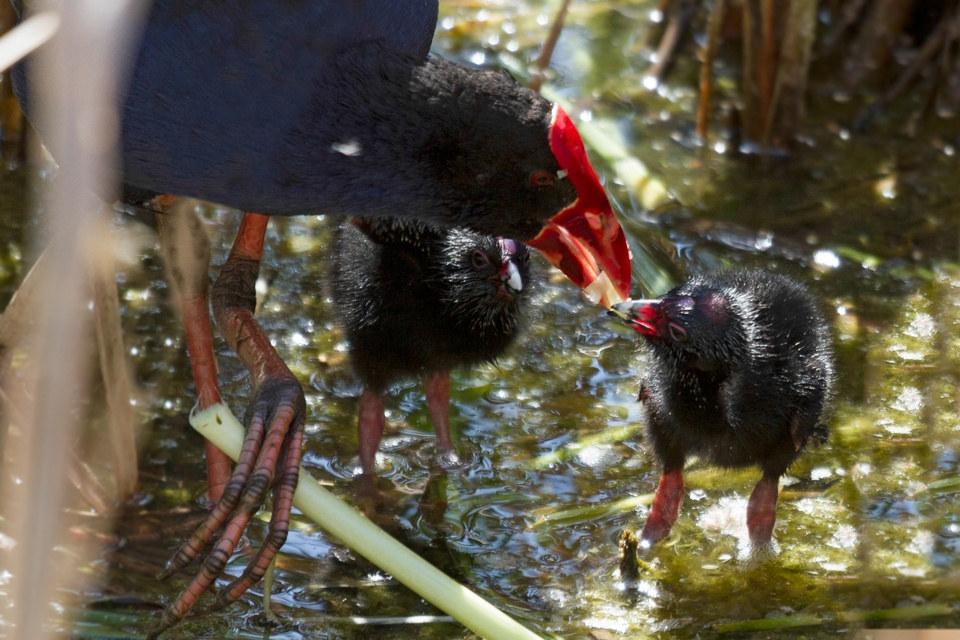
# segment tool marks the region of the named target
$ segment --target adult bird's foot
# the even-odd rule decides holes
[[[305,416],[305,399],[301,386],[274,348],[254,316],[256,304],[256,284],[268,217],[252,213],[245,213],[232,249],[211,292],[211,303],[220,333],[237,354],[251,375],[253,394],[246,416],[246,436],[234,471],[220,500],[207,520],[171,560],[166,575],[189,564],[217,532],[221,534],[198,574],[187,588],[164,613],[158,626],[161,631],[182,619],[203,593],[223,571],[230,556],[237,547],[245,527],[262,503],[268,489],[273,488],[273,509],[266,540],[254,559],[238,578],[219,591],[214,608],[234,602],[264,575],[286,538],[299,469]]]
[[[244,443],[235,469],[222,496],[207,519],[175,554],[160,577],[165,578],[186,566],[196,558],[217,532],[223,532],[191,583],[165,611],[150,637],[155,637],[181,620],[223,571],[230,556],[236,548],[248,522],[262,504],[269,488],[273,490],[273,506],[267,534],[262,547],[240,576],[218,591],[213,610],[232,603],[261,579],[284,542],[288,533],[293,496],[297,485],[305,416],[305,399],[301,386],[291,374],[289,378],[270,378],[256,390],[245,418],[247,427]]]

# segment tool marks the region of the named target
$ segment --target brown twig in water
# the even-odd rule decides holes
[[[112,454],[117,496],[120,501],[133,494],[136,488],[138,469],[135,437],[136,421],[130,402],[132,394],[131,378],[123,341],[113,253],[113,243],[109,243],[91,265],[94,302],[94,322],[99,350],[99,362],[106,396],[109,439],[109,449]],[[101,214],[97,223],[102,226],[106,238],[110,238],[104,218]]]
[[[726,0],[716,0],[713,5],[709,17],[707,31],[707,40],[704,49],[699,82],[700,86],[699,97],[696,119],[696,133],[698,137],[705,139],[708,135],[713,83],[713,65],[717,51],[723,19],[726,9]]]
[[[844,73],[846,85],[852,87],[860,86],[872,78],[888,69],[897,40],[903,32],[907,25],[916,0],[874,0],[864,15],[855,37],[844,58]]]
[[[31,308],[36,299],[41,274],[46,265],[46,252],[42,252],[24,277],[5,310],[0,315],[0,349],[5,351],[12,346],[21,344],[28,329]],[[0,368],[0,379],[2,379],[4,370]]]
[[[771,109],[763,135],[763,139],[778,146],[788,146],[798,130],[805,111],[805,100],[812,48],[816,32],[817,0],[794,0],[789,6],[782,32],[779,55],[771,100]]]
[[[869,125],[870,120],[881,110],[902,94],[919,76],[933,58],[939,52],[951,42],[951,34],[960,28],[960,10],[953,16],[942,20],[924,43],[917,55],[911,63],[900,75],[892,87],[879,98],[863,109],[855,121],[854,128],[862,129]]]
[[[546,70],[549,66],[556,44],[563,29],[570,0],[563,0],[562,4],[555,18],[550,31],[534,67],[534,72],[530,80],[530,88],[539,92],[543,82]]]
[[[639,580],[639,566],[637,553],[638,549],[638,539],[631,529],[624,529],[621,535],[619,546],[620,552],[619,565],[620,579],[624,584],[628,586],[636,584]]]
[[[76,452],[72,452],[67,475],[70,481],[77,489],[86,501],[98,514],[107,515],[112,511],[113,500],[110,494],[93,471]]]
[[[659,44],[656,55],[656,61],[651,66],[646,75],[655,79],[658,85],[664,79],[675,61],[680,44],[690,25],[696,4],[689,0],[680,0],[677,7],[671,11],[666,28]]]
[[[843,4],[842,12],[840,17],[827,32],[823,39],[822,49],[820,53],[825,56],[831,54],[835,48],[842,40],[844,33],[861,18],[861,14],[868,5],[868,0],[851,0]]]

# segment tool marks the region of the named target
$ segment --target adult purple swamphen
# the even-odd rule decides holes
[[[218,329],[251,373],[253,392],[245,419],[248,431],[241,457],[229,481],[213,470],[226,466],[225,457],[208,447],[212,495],[224,490],[207,523],[183,546],[168,566],[171,572],[188,564],[218,531],[223,532],[198,575],[163,615],[156,634],[182,618],[221,572],[267,490],[273,487],[274,505],[267,541],[241,576],[218,593],[218,604],[231,602],[259,580],[286,537],[301,448],[305,406],[302,389],[254,318],[254,289],[268,216],[324,213],[351,216],[405,216],[523,240],[539,250],[581,288],[589,288],[605,305],[625,297],[630,287],[630,258],[625,239],[571,120],[562,110],[498,72],[469,69],[428,54],[439,11],[436,0],[220,0],[216,2],[156,0],[149,9],[120,106],[121,168],[125,192],[190,196],[246,210],[234,248],[211,293]],[[200,408],[219,401],[208,307],[205,240],[200,230],[161,216],[161,235],[173,254],[197,257],[192,267],[174,269]],[[15,88],[29,116],[28,62],[15,71]],[[42,134],[45,123],[33,121]]]
[[[443,228],[408,219],[364,218],[342,224],[335,239],[330,270],[330,291],[336,315],[349,341],[352,366],[365,386],[358,405],[358,433],[360,465],[364,473],[372,474],[377,449],[384,429],[383,390],[399,379],[423,377],[429,414],[436,430],[438,453],[445,458],[455,453],[449,427],[450,370],[497,359],[515,339],[520,329],[524,304],[529,300],[529,249],[522,243],[454,227]]]
[[[682,468],[692,454],[721,467],[759,466],[763,474],[748,502],[747,523],[751,542],[758,547],[770,542],[774,525],[779,479],[807,444],[825,441],[827,430],[819,421],[832,395],[835,375],[830,332],[808,288],[785,276],[761,271],[730,271],[696,276],[657,299],[624,301],[610,310],[638,331],[650,348],[652,357],[639,395],[647,411],[647,432],[663,472],[640,541],[647,547],[666,536],[677,518],[683,494]]]

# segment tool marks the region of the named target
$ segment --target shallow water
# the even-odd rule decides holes
[[[379,459],[379,523],[419,553],[532,628],[564,638],[691,637],[762,628],[765,635],[826,637],[863,626],[959,626],[960,536],[957,379],[960,374],[960,278],[955,121],[933,121],[916,140],[901,133],[895,112],[874,135],[851,133],[848,124],[856,110],[825,87],[815,90],[812,131],[789,161],[731,156],[716,140],[705,146],[692,139],[693,91],[677,87],[649,94],[640,88],[647,57],[648,10],[643,4],[610,10],[600,3],[575,7],[554,60],[561,94],[576,101],[570,115],[616,124],[629,149],[669,187],[675,203],[646,213],[598,155],[593,156],[629,231],[636,255],[652,256],[637,268],[638,292],[656,294],[682,273],[728,266],[759,266],[788,272],[812,284],[835,328],[840,380],[828,444],[801,457],[785,478],[775,533],[777,553],[764,561],[745,557],[745,500],[760,474],[754,470],[720,472],[693,462],[686,475],[688,495],[672,535],[655,549],[638,593],[625,593],[616,586],[617,545],[622,529],[640,527],[659,474],[645,448],[636,397],[646,358],[637,340],[539,262],[542,277],[526,333],[501,362],[454,375],[452,418],[463,465],[445,469],[437,463],[422,390],[416,383],[398,385],[388,400],[389,424]],[[285,360],[304,383],[309,411],[304,464],[334,491],[355,502],[357,389],[323,295],[324,254],[330,220],[298,218],[271,223],[262,275],[266,286],[259,317]],[[123,532],[167,526],[187,517],[172,508],[185,504],[198,507],[204,488],[201,441],[185,423],[194,399],[179,324],[167,305],[168,293],[151,230],[121,219],[116,231],[143,244],[142,260],[123,269],[120,279],[125,335],[139,391],[136,405],[146,423],[140,488],[118,527]],[[473,638],[455,622],[431,620],[398,625],[388,617],[440,613],[303,520],[297,518],[278,565],[274,596],[280,626],[265,627],[255,592],[221,613],[196,615],[164,637],[271,637]],[[446,6],[435,50],[473,64],[495,65],[500,52],[529,60],[544,30],[547,14],[514,5]],[[101,581],[70,602],[88,610],[79,634],[120,636],[145,632],[157,605],[167,604],[186,583],[182,575],[165,583],[100,560],[89,569]],[[23,201],[29,169],[2,173],[0,283],[10,293],[23,270]],[[221,344],[219,354],[225,397],[239,415],[247,388],[242,367]],[[183,537],[174,533],[154,542],[125,546],[113,560],[160,563]],[[219,265],[239,218],[235,212],[205,208]],[[237,575],[266,531],[261,519],[228,570]]]

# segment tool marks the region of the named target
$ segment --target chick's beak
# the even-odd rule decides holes
[[[512,260],[506,262],[501,274],[501,280],[506,287],[513,293],[521,293],[523,286],[522,278],[518,269]]]
[[[502,257],[502,261],[498,273],[498,277],[502,285],[510,292],[516,294],[521,292],[523,288],[523,279],[514,258],[518,254],[519,250],[517,242],[511,239],[499,238],[498,241]]]
[[[628,300],[615,304],[610,307],[609,313],[619,318],[642,334],[649,336],[659,336],[658,326],[663,318],[662,301],[654,299],[640,299],[638,300]]]

